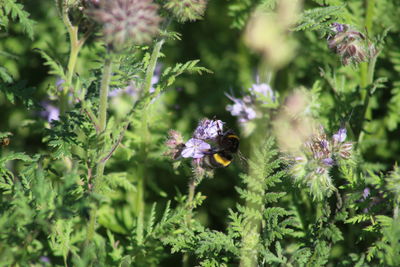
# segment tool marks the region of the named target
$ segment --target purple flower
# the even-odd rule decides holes
[[[204,157],[204,152],[208,151],[211,147],[210,144],[207,143],[202,140],[194,138],[190,138],[185,144],[185,149],[183,149],[181,153],[182,157],[187,158],[191,157],[195,159],[198,159]]]
[[[163,65],[158,63],[156,66],[153,77],[152,76],[151,83],[151,87],[149,91],[149,93],[154,93],[155,91],[155,87],[154,87],[159,81],[161,73],[162,66]]]
[[[366,187],[363,191],[363,194],[362,195],[364,199],[368,199],[367,198],[370,194],[370,188]]]
[[[340,143],[344,142],[347,136],[347,132],[345,128],[340,128],[337,133],[333,135],[333,139],[335,143]]]
[[[262,84],[253,84],[253,85],[249,90],[251,94],[257,97],[258,96],[262,96],[262,99],[261,99],[263,103],[275,102],[275,98],[276,99],[273,91],[269,85],[265,83],[260,83]]]
[[[41,256],[40,259],[41,262],[46,263],[50,263],[50,259],[49,258],[45,256]]]
[[[244,99],[235,98],[227,94],[226,95],[227,97],[235,103],[232,105],[228,105],[225,110],[230,111],[230,112],[232,116],[237,116],[239,120],[239,122],[244,123],[253,119],[256,118],[256,111],[251,107],[248,105],[251,103],[251,99],[246,96],[242,98]]]
[[[333,166],[334,162],[335,161],[331,158],[326,158],[322,160],[323,164],[330,167],[331,166]]]
[[[51,122],[53,120],[59,120],[60,111],[59,108],[53,105],[48,101],[43,101],[42,103],[42,107],[45,109],[40,112],[40,116],[47,120],[49,122]]]
[[[218,135],[219,132],[222,131],[223,127],[223,122],[220,120],[216,120],[202,119],[194,132],[193,136],[197,139],[206,140],[210,140],[215,139]]]
[[[58,91],[62,91],[64,88],[63,84],[65,83],[65,80],[61,79],[62,78],[57,78],[55,85],[56,85]]]
[[[336,22],[334,23],[332,23],[332,25],[333,31],[338,32],[342,32],[346,30],[347,26],[345,24],[341,24]]]

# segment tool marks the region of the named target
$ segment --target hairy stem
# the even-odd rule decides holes
[[[374,13],[375,5],[375,0],[366,0],[365,5],[366,3],[366,13],[364,25],[367,31],[368,36],[372,36],[372,26]],[[368,84],[370,84],[369,80],[370,74],[369,76],[370,64],[366,63],[362,63],[360,66],[361,83],[361,87],[364,88],[368,86]]]
[[[142,89],[142,95],[148,93],[150,90],[152,84],[151,83],[154,73],[156,67],[157,61],[160,55],[161,48],[164,43],[164,39],[160,39],[155,45],[152,52],[149,64],[146,71],[144,83]]]
[[[378,53],[370,59],[368,63],[361,64],[361,82],[362,96],[364,100],[362,117],[363,119],[360,124],[360,128],[358,132],[358,143],[361,142],[364,135],[362,129],[365,121],[370,113],[369,103],[370,101],[370,93],[372,92],[366,90],[367,87],[373,83],[374,77],[375,67],[378,55]],[[375,0],[366,0],[367,10],[366,9],[365,25],[368,35],[372,35],[372,25],[375,6]]]
[[[193,201],[195,192],[196,184],[196,179],[194,178],[192,178],[189,183],[188,190],[187,206],[189,210],[186,219],[186,223],[189,227],[192,219]],[[185,267],[190,267],[189,262],[190,256],[189,258],[189,253],[185,253],[183,256],[182,261],[182,265]]]
[[[98,155],[99,157],[96,170],[96,176],[94,180],[92,190],[94,193],[98,193],[102,191],[103,175],[106,161],[101,160],[105,151],[104,142],[103,140],[106,128],[107,113],[108,103],[108,95],[109,85],[111,77],[112,71],[112,59],[111,55],[107,55],[104,65],[103,73],[100,90],[100,101],[99,106],[98,125],[100,132],[99,131],[100,146]],[[97,211],[97,207],[94,207],[90,215],[90,219],[88,227],[87,236],[87,240],[90,241],[93,239],[95,228]]]

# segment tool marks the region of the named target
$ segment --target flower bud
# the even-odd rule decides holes
[[[164,5],[164,7],[172,12],[179,22],[194,21],[202,18],[202,16],[204,13],[206,6],[207,2],[204,0],[168,0]]]

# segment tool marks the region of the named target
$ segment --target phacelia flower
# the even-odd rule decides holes
[[[205,156],[205,152],[210,150],[211,149],[211,145],[202,140],[194,138],[189,139],[185,144],[185,148],[183,149],[181,153],[182,157],[187,158],[192,157],[190,158],[199,159]]]
[[[238,98],[236,98],[227,94],[226,95],[227,97],[235,103],[232,105],[227,105],[226,110],[230,112],[232,116],[234,116],[238,117],[239,124],[240,123],[245,123],[256,118],[257,116],[256,112],[252,105],[252,102],[250,96],[246,96],[242,99]]]
[[[273,102],[275,102],[275,96],[274,92],[271,87],[267,84],[266,83],[262,83],[260,84],[253,84],[251,88],[249,88],[250,93],[255,97],[258,98],[265,104]]]
[[[342,128],[329,139],[324,130],[321,126],[315,133],[311,135],[303,145],[301,151],[301,155],[292,155],[288,157],[290,163],[290,172],[296,181],[307,185],[310,189],[311,194],[317,199],[321,200],[325,196],[329,196],[335,189],[332,182],[332,179],[329,173],[334,165],[339,165],[344,162],[338,160],[340,159],[348,160],[351,154],[352,143],[349,142],[345,143],[346,135],[346,129]]]
[[[355,63],[356,64],[367,60],[373,57],[377,54],[377,51],[372,43],[364,34],[355,30],[351,29],[348,25],[337,23],[332,23],[332,34],[327,37],[328,46],[332,51],[340,56],[342,60],[342,65],[347,65],[351,63]]]
[[[351,152],[353,147],[353,143],[349,142],[345,142],[345,140],[347,136],[347,132],[345,128],[340,128],[337,133],[333,135],[332,140],[333,138],[333,153],[337,156],[335,157],[339,157],[343,159],[349,159],[351,155]]]
[[[206,7],[207,3],[207,1],[203,0],[167,0],[165,4],[164,5],[165,8],[171,11],[178,20],[180,22],[192,21],[196,20],[201,19]]]
[[[347,136],[347,130],[344,128],[340,128],[337,133],[333,135],[333,141],[336,143],[340,143],[344,142]]]
[[[44,101],[41,103],[44,110],[43,109],[40,113],[40,116],[50,122],[53,120],[59,120],[60,113],[60,109],[56,106],[52,104],[48,101]]]
[[[241,98],[237,98],[233,96],[226,93],[224,94],[234,103],[226,106],[226,110],[230,112],[232,116],[236,116],[245,134],[250,134],[254,128],[254,124],[249,122],[257,118],[261,117],[263,113],[262,108],[269,107],[276,102],[276,97],[274,92],[268,84],[264,83],[259,83],[257,82],[251,86],[248,90],[249,94],[245,95]]]
[[[220,120],[214,120],[205,119],[201,120],[194,132],[193,137],[198,139],[205,140],[214,140],[218,135],[218,133],[222,131],[223,127],[223,122]]]
[[[158,6],[150,0],[101,0],[98,7],[91,10],[88,15],[103,26],[103,33],[106,43],[110,45],[114,50],[118,50],[127,44],[131,44],[131,43],[139,45],[151,42],[153,38],[159,31],[158,26],[162,18],[157,14]]]
[[[165,143],[168,148],[168,150],[163,154],[170,157],[174,160],[180,157],[182,152],[185,147],[185,146],[182,135],[178,132],[174,130],[170,130],[168,134],[169,136],[166,142]]]
[[[218,137],[222,135],[222,131],[224,123],[220,120],[214,119],[211,120],[206,118],[199,122],[190,139],[186,142],[184,142],[182,136],[179,132],[172,130],[169,131],[169,137],[165,144],[169,149],[163,154],[175,160],[172,165],[176,168],[181,164],[183,158],[191,158],[191,164],[194,177],[197,182],[199,182],[205,177],[211,177],[216,167],[210,164],[210,157],[221,149]],[[229,157],[232,155],[226,155]]]

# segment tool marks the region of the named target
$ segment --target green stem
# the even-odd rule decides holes
[[[79,52],[85,40],[79,41],[78,36],[78,27],[73,25],[70,20],[68,14],[69,7],[68,6],[68,1],[63,0],[62,8],[62,17],[64,25],[67,29],[70,41],[70,52],[67,70],[65,85],[61,93],[60,100],[60,114],[63,115],[68,109],[68,92],[70,87],[71,87],[73,75],[75,71],[76,64]]]
[[[191,223],[193,206],[193,201],[195,192],[196,184],[196,179],[194,178],[193,177],[189,183],[188,191],[187,206],[189,210],[188,209],[188,214],[186,217],[186,225],[189,227]],[[188,267],[190,266],[189,263],[190,258],[189,253],[184,253],[182,260],[182,263],[183,267]]]
[[[375,0],[367,0],[367,8],[365,22],[365,26],[369,35],[372,35],[372,29],[373,19],[375,7]]]
[[[143,85],[142,95],[143,95],[149,92],[152,84],[151,85],[151,81],[154,75],[154,73],[159,55],[163,44],[165,43],[164,39],[160,39],[155,45],[153,49],[148,67],[146,71],[144,84]]]
[[[364,135],[363,134],[362,130],[365,119],[369,116],[370,112],[369,101],[370,103],[370,96],[371,92],[367,91],[366,88],[373,83],[374,77],[375,67],[378,55],[378,53],[372,57],[368,63],[363,63],[361,66],[361,82],[362,96],[364,100],[362,118],[363,118],[360,124],[360,128],[358,132],[358,144],[362,141]],[[368,35],[372,35],[372,28],[373,20],[375,5],[375,0],[366,0],[367,10],[366,9],[365,25]]]
[[[375,5],[375,0],[366,0],[366,5],[367,7],[365,20],[364,25],[367,31],[368,36],[372,36],[372,28],[373,20]],[[368,86],[369,74],[369,72],[368,74],[370,68],[368,64],[366,63],[362,63],[360,68],[361,74],[361,87],[364,88]]]
[[[394,204],[393,214],[393,218],[396,220],[398,218],[399,214],[399,201],[396,200]],[[395,198],[398,199],[398,197]]]
[[[98,193],[102,191],[103,176],[105,165],[105,161],[101,159],[105,151],[104,142],[100,139],[104,139],[104,133],[105,135],[107,114],[108,102],[108,96],[109,84],[111,79],[112,69],[112,59],[111,55],[107,55],[104,65],[103,73],[100,90],[100,97],[99,110],[98,121],[100,145],[98,156],[98,161],[96,171],[96,176],[93,185],[92,190],[94,193]],[[94,236],[96,220],[97,212],[97,207],[94,207],[91,212],[90,217],[87,234],[87,240],[90,241],[92,240]]]

